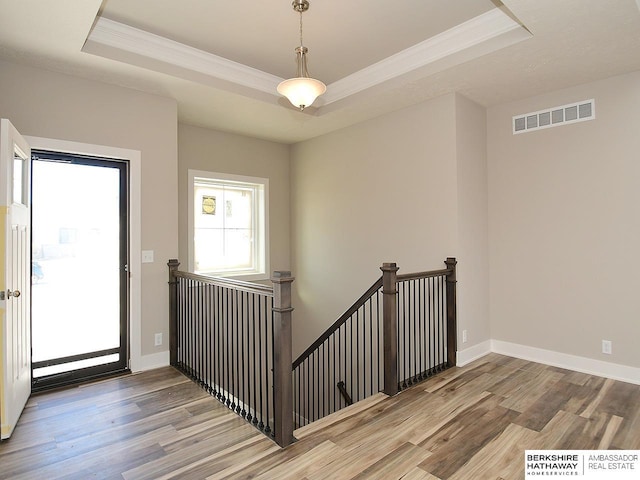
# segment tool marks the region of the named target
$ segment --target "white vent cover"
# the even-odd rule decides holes
[[[591,99],[575,103],[554,107],[539,111],[518,115],[512,117],[513,125],[513,134],[525,133],[525,132],[547,128],[595,119],[595,99]]]

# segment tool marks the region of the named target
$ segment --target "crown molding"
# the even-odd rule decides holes
[[[185,69],[261,91],[279,97],[276,91],[277,86],[283,79],[279,77],[225,58],[198,49],[115,21],[100,17],[88,37],[86,42],[91,42],[158,61]]]
[[[496,8],[452,28],[343,78],[329,85],[323,99],[325,105],[335,102],[382,83],[428,65],[437,61],[493,39],[504,36],[505,40],[504,46],[512,44],[512,40],[506,35],[519,29],[527,33],[526,38],[532,36],[522,26],[500,10]]]
[[[526,29],[499,9],[496,8],[345,77],[327,86],[327,91],[322,97],[318,109],[385,82],[404,75],[477,46],[493,41],[492,51],[532,36]],[[131,54],[184,70],[183,78],[189,78],[193,72],[266,93],[274,97],[280,97],[276,90],[278,84],[285,79],[178,42],[105,18],[100,17],[96,22],[82,50],[91,52],[91,43],[114,49],[124,56]],[[519,33],[514,41],[513,32]],[[457,63],[466,60],[459,57]]]

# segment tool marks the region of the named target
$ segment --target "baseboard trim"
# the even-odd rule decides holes
[[[456,364],[458,367],[462,367],[486,355],[491,352],[491,340],[487,340],[463,350],[459,350],[457,353],[457,359]]]
[[[169,351],[164,351],[153,354],[141,356],[138,360],[134,366],[132,363],[132,372],[135,373],[167,366],[170,364],[170,356]]]
[[[491,352],[562,368],[579,372],[608,378],[634,384],[640,385],[640,368],[633,367],[557,352],[533,347],[497,340],[490,340],[490,346]]]

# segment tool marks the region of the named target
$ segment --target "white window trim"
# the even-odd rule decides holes
[[[270,259],[269,236],[269,179],[265,178],[198,170],[188,169],[188,263],[189,271],[193,272],[195,264],[194,257],[194,181],[196,177],[200,177],[207,178],[264,185],[264,273],[256,274],[226,274],[221,276],[243,280],[268,280],[270,277]]]

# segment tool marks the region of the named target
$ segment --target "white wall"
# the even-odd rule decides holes
[[[446,256],[456,256],[457,227],[455,96],[449,95],[292,146],[291,162],[292,260],[294,276],[294,357],[303,350],[362,294],[381,274],[379,268],[383,262],[397,262],[401,273],[443,268]]]
[[[633,367],[640,367],[640,294],[640,214],[640,71],[491,108],[488,112],[490,290],[491,335],[497,340]],[[596,99],[596,120],[516,135],[511,134],[511,116],[592,98]],[[602,355],[601,339],[613,341],[613,355]]]
[[[486,109],[460,95],[456,95],[456,141],[458,210],[457,215],[458,226],[457,269],[458,282],[457,295],[458,325],[458,351],[463,351],[487,341],[491,339],[489,311],[488,204],[487,156],[486,139]],[[467,330],[467,342],[463,344],[462,333]]]
[[[269,228],[270,270],[290,270],[289,159],[289,147],[286,145],[213,130],[180,124],[178,128],[179,186],[179,209],[180,213],[179,232],[181,270],[188,270],[188,169],[269,178]]]
[[[0,117],[8,118],[23,135],[114,147],[140,151],[142,160],[141,227],[142,249],[155,251],[155,263],[142,265],[141,353],[149,358],[151,364],[162,358],[168,358],[168,341],[161,347],[154,347],[153,334],[161,331],[168,340],[168,296],[166,260],[177,256],[178,246],[177,223],[178,216],[177,199],[177,106],[173,100],[111,85],[6,62],[0,60]]]

